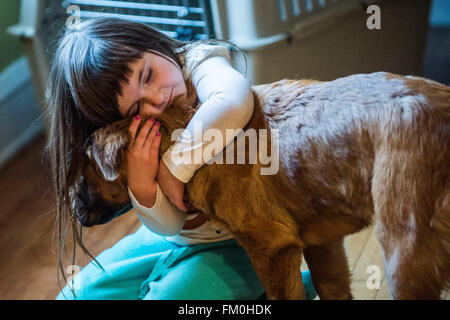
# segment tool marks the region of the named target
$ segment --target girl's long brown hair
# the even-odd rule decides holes
[[[81,174],[86,158],[84,145],[90,135],[98,128],[121,119],[116,95],[121,93],[121,84],[127,84],[131,71],[127,65],[140,58],[145,51],[157,51],[173,59],[182,67],[177,51],[184,43],[170,38],[158,31],[146,25],[115,18],[98,18],[84,21],[74,27],[66,29],[64,34],[57,43],[57,48],[53,58],[46,93],[46,116],[49,122],[48,140],[45,150],[51,164],[51,172],[56,195],[56,207],[58,243],[58,282],[61,288],[60,275],[66,280],[63,263],[63,253],[67,251],[67,236],[70,225],[74,249],[70,261],[75,266],[75,249],[77,244],[90,257],[95,260],[92,254],[87,250],[82,241],[82,226],[77,220],[72,209],[73,191]]]
[[[85,146],[89,136],[97,129],[108,124],[122,119],[116,96],[121,93],[121,85],[128,84],[128,78],[131,74],[129,64],[141,58],[145,51],[158,52],[171,58],[182,68],[182,57],[186,50],[187,43],[170,38],[157,30],[144,24],[116,18],[96,18],[84,21],[65,30],[63,35],[57,43],[57,47],[52,61],[46,92],[46,117],[49,123],[48,139],[45,152],[51,162],[51,172],[56,195],[56,229],[58,237],[58,283],[61,288],[60,275],[66,280],[62,258],[64,251],[71,264],[75,266],[75,249],[77,245],[102,268],[82,242],[82,226],[76,218],[72,209],[74,193],[86,161]],[[228,45],[233,55],[242,51],[230,42],[219,40],[206,40],[210,43]],[[70,226],[74,248],[71,257],[67,254],[67,236]]]

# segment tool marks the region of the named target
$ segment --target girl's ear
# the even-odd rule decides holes
[[[128,139],[127,133],[122,130],[118,130],[115,126],[111,125],[99,129],[94,132],[91,137],[91,143],[86,150],[88,157],[95,162],[106,180],[113,181],[118,178],[123,161],[121,151],[125,149]]]

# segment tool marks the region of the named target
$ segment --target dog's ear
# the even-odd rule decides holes
[[[118,178],[122,164],[122,150],[124,150],[128,141],[128,134],[122,130],[117,130],[116,126],[106,126],[108,127],[101,128],[95,131],[90,138],[90,143],[85,151],[90,159],[95,161],[98,167],[106,180],[113,181]]]

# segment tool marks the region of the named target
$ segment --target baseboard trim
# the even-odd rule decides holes
[[[3,150],[0,150],[0,171],[8,164],[10,160],[14,158],[18,152],[19,152],[28,144],[32,141],[40,134],[44,131],[43,119],[41,118],[33,122],[33,124],[29,126],[26,130],[13,141],[6,146]]]
[[[30,70],[26,56],[23,56],[16,60],[3,70],[0,74],[0,88],[2,88],[0,91],[0,104],[2,104],[5,100],[7,98],[28,81],[31,79],[31,75]]]

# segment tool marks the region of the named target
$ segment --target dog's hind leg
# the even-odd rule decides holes
[[[408,196],[403,199],[396,200],[397,207],[395,212],[377,213],[382,216],[376,224],[375,233],[382,246],[388,288],[393,299],[420,300],[439,300],[441,293],[450,279],[450,255],[448,238],[443,238],[431,221],[421,220],[425,213],[434,210],[430,207],[426,209],[418,204],[413,197]],[[409,211],[408,219],[396,220],[402,210],[405,216]],[[402,228],[398,228],[398,224],[402,224]]]
[[[448,242],[449,228],[447,223],[449,214],[448,193],[445,188],[445,174],[440,174],[419,166],[416,160],[421,158],[412,154],[391,152],[389,157],[379,157],[375,164],[372,190],[376,220],[375,233],[382,246],[387,282],[392,298],[397,299],[439,299],[441,292],[449,278],[450,256]],[[435,166],[434,170],[442,170],[446,168],[445,163]]]
[[[347,259],[343,242],[343,240],[341,240],[318,246],[309,246],[304,249],[304,256],[310,271],[314,286],[321,300],[330,299],[352,299],[350,284],[351,284],[351,277]]]
[[[400,240],[394,236],[387,236],[385,230],[376,232],[382,246],[386,277],[389,290],[393,299],[420,300],[435,300],[440,299],[440,295],[442,290],[445,286],[444,274],[447,273],[448,280],[448,269],[444,271],[445,265],[449,263],[444,261],[447,257],[440,255],[442,254],[434,245],[426,243],[426,239],[422,244],[415,243],[409,240],[405,239]],[[377,227],[376,231],[380,229],[384,229],[384,227]]]

